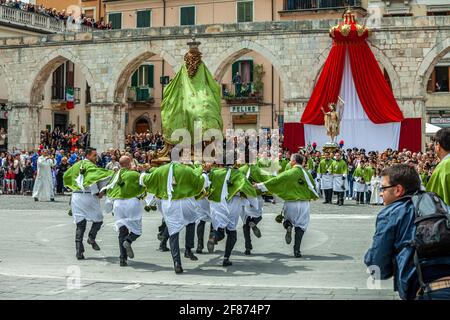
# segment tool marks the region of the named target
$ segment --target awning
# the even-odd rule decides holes
[[[425,131],[427,135],[433,135],[437,133],[441,128],[441,127],[428,123],[426,123],[426,129]]]

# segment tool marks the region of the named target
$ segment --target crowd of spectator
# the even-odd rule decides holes
[[[20,10],[45,16],[54,18],[63,21],[68,28],[71,27],[75,28],[76,25],[83,25],[89,27],[102,30],[107,30],[112,29],[111,23],[106,23],[102,17],[99,21],[95,21],[95,19],[87,17],[83,14],[78,17],[74,18],[75,12],[67,11],[65,10],[59,11],[55,8],[46,8],[44,5],[32,4],[20,1],[21,0],[0,0],[0,5],[6,6]]]

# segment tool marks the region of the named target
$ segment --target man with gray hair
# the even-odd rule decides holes
[[[291,156],[291,169],[284,172],[277,176],[272,178],[265,182],[254,185],[263,192],[269,191],[284,200],[284,205],[283,209],[284,215],[284,221],[283,225],[286,230],[285,240],[288,245],[292,240],[292,229],[295,228],[294,255],[297,258],[302,257],[300,249],[302,238],[308,227],[310,219],[310,201],[318,199],[318,194],[315,188],[313,179],[310,173],[303,168],[304,158],[301,154],[296,153]]]

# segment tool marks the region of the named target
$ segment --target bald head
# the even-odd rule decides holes
[[[126,168],[130,169],[131,167],[131,162],[132,162],[130,157],[126,156],[121,156],[123,157],[120,157],[119,163],[122,168]]]

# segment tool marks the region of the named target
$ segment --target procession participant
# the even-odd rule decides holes
[[[344,205],[344,197],[346,189],[346,179],[348,172],[348,168],[347,163],[343,160],[340,152],[335,152],[335,159],[332,164],[331,168],[331,172],[333,175],[333,190],[337,197],[337,205],[342,206]]]
[[[92,221],[92,226],[88,236],[87,243],[91,245],[94,250],[98,251],[100,248],[95,240],[98,232],[103,224],[103,214],[100,205],[100,199],[104,195],[99,191],[106,185],[114,172],[96,166],[97,158],[97,151],[92,148],[86,148],[86,159],[76,163],[66,171],[63,177],[64,185],[73,191],[71,199],[71,210],[76,228],[75,242],[76,246],[76,256],[78,260],[84,259],[84,249],[83,240],[86,227],[87,221]]]
[[[364,199],[366,195],[367,187],[368,189],[367,184],[371,182],[366,180],[369,175],[365,159],[361,159],[359,164],[357,168],[355,170],[353,176],[355,179],[355,190],[357,194],[356,199],[356,204],[363,204],[365,203]],[[371,174],[370,177],[371,179]]]
[[[105,190],[109,201],[112,201],[112,210],[114,214],[115,222],[115,230],[119,233],[118,237],[119,241],[120,263],[121,267],[127,266],[127,257],[131,259],[135,256],[131,244],[141,236],[142,232],[142,223],[143,205],[141,201],[145,195],[145,188],[139,184],[140,173],[136,171],[131,170],[132,164],[132,159],[127,156],[123,156],[119,159],[120,169],[115,174],[108,185],[102,190]]]
[[[325,152],[324,157],[319,164],[318,171],[318,178],[320,181],[320,187],[323,191],[324,197],[325,199],[324,204],[332,204],[333,186],[333,176],[331,172],[333,160],[331,160],[329,152]]]
[[[435,169],[427,185],[427,191],[434,192],[443,199],[446,204],[450,206],[450,128],[443,128],[438,131],[434,139],[435,143],[435,150],[440,160],[440,162]]]
[[[197,225],[197,246],[196,253],[200,254],[203,253],[204,245],[204,241],[205,227],[207,222],[211,223],[210,224],[210,232],[209,236],[211,236],[212,229],[211,219],[210,204],[208,200],[208,193],[206,190],[196,197],[197,205],[197,212],[198,216]],[[206,163],[203,165],[196,163],[194,171],[199,175],[204,173],[207,174],[211,170],[212,164]]]
[[[236,229],[240,215],[244,209],[244,201],[240,198],[245,198],[256,205],[257,202],[255,189],[242,173],[238,170],[236,166],[229,166],[226,168],[217,168],[212,170],[209,174],[209,178],[211,182],[210,193],[209,197],[211,210],[211,217],[214,230],[213,234],[208,241],[207,246],[209,252],[213,253],[216,242],[223,240],[226,233],[227,237],[225,247],[224,259],[222,264],[224,267],[231,266],[232,262],[229,259],[233,249],[237,240],[237,233]]]
[[[243,222],[243,231],[245,243],[245,255],[250,255],[253,248],[251,239],[250,228],[258,239],[261,237],[261,232],[257,225],[262,219],[264,201],[262,197],[262,192],[258,189],[256,190],[257,196],[257,201],[246,200],[244,205],[244,209],[241,213],[241,218]],[[240,170],[250,182],[251,184],[264,182],[271,178],[271,176],[265,175],[258,166],[250,164],[245,164],[239,168],[239,172]]]
[[[54,193],[54,186],[52,174],[52,169],[55,165],[55,161],[49,155],[48,150],[44,149],[41,155],[37,161],[37,172],[35,181],[33,189],[33,197],[35,201],[54,201],[55,196]]]
[[[179,274],[183,272],[181,261],[179,245],[179,232],[187,225],[191,224],[191,220],[195,215],[196,206],[193,198],[199,194],[208,187],[209,179],[204,175],[198,176],[191,167],[175,162],[161,166],[150,173],[142,173],[140,179],[140,184],[146,186],[147,190],[161,200],[161,206],[162,212],[169,234],[169,242],[174,265],[175,273]],[[198,260],[191,250],[193,247],[193,242],[191,247],[185,247],[185,256],[193,260]],[[194,225],[194,237],[195,235],[195,223]]]
[[[291,163],[292,169],[284,172],[278,176],[273,178],[265,182],[256,184],[256,187],[263,191],[269,191],[281,198],[285,201],[283,209],[285,222],[283,224],[286,230],[285,240],[288,245],[292,240],[292,228],[295,227],[294,256],[299,259],[302,255],[300,250],[302,238],[308,227],[310,219],[310,201],[318,199],[318,194],[314,187],[313,177],[301,166],[304,160],[302,155],[294,153],[291,157]]]

